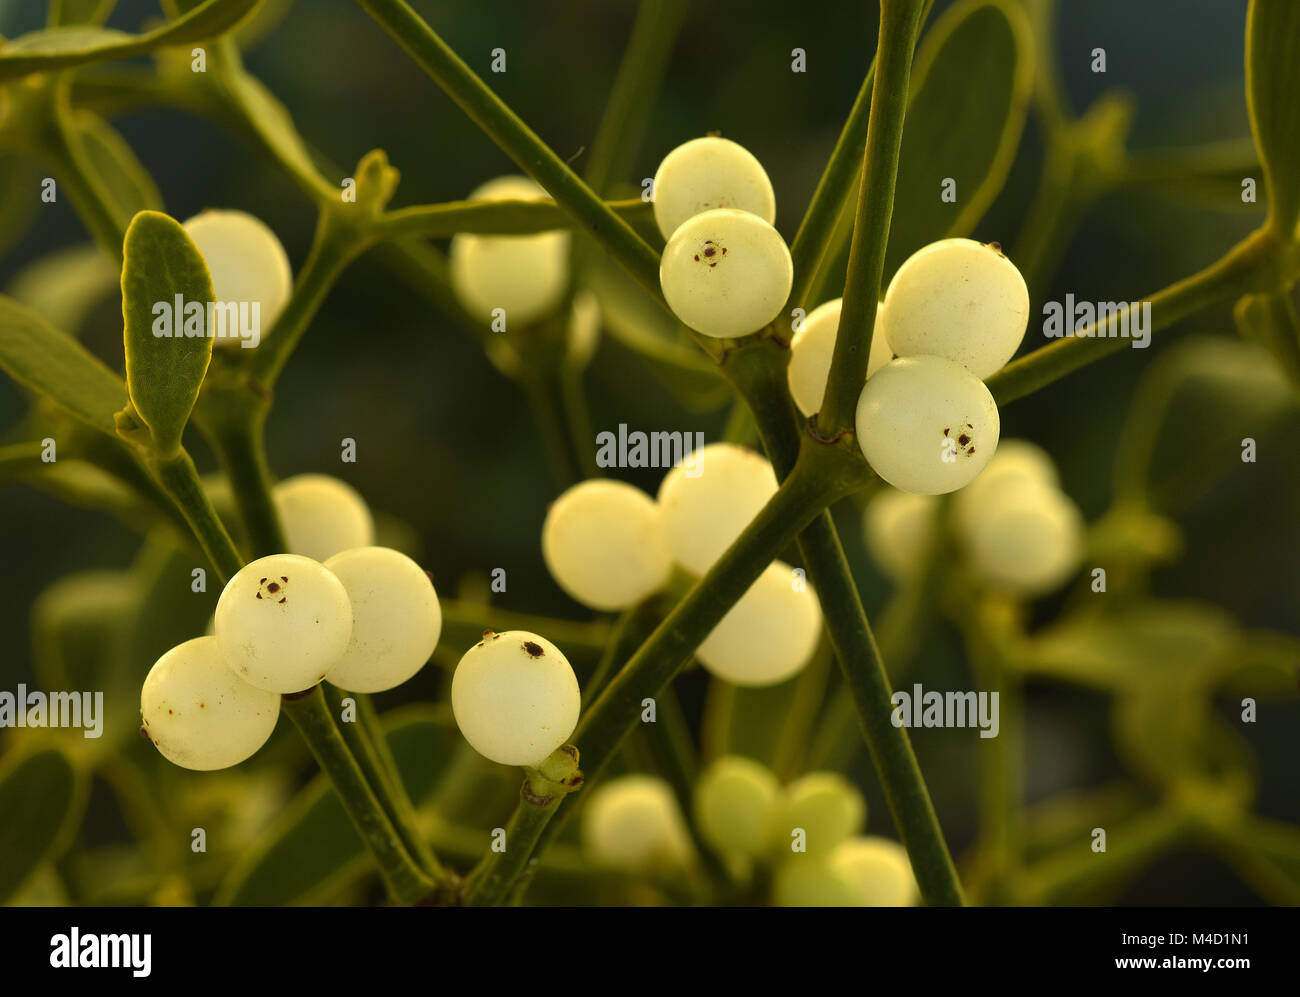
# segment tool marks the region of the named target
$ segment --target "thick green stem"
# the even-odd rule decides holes
[[[296,725],[322,769],[326,773],[359,835],[375,858],[384,881],[393,899],[399,904],[410,905],[432,898],[437,891],[437,884],[419,868],[404,845],[335,724],[321,687],[317,685],[308,693],[282,698],[283,710]]]
[[[358,0],[361,6],[406,50],[419,66],[529,175],[574,217],[579,226],[600,241],[647,291],[657,298],[661,297],[658,278],[659,256],[625,221],[617,215],[535,134],[403,0]]]
[[[243,566],[243,560],[203,488],[192,460],[182,449],[174,457],[149,459],[150,467],[160,483],[178,506],[223,585]]]
[[[864,385],[893,208],[903,124],[909,96],[910,73],[923,0],[882,0],[879,38],[863,169],[839,328],[818,427],[824,438],[853,429],[858,398]]]
[[[240,404],[248,400],[241,397],[238,402],[223,396],[222,404],[204,408],[214,416],[202,423],[227,476],[248,536],[252,558],[285,552],[289,549],[270,493],[275,481],[267,462],[263,437],[267,406],[260,402]]]
[[[331,212],[323,212],[320,217],[309,256],[294,284],[292,293],[283,311],[253,354],[250,366],[255,378],[265,390],[273,386],[317,311],[340,274],[369,244],[350,227],[338,224]]]
[[[1287,265],[1278,246],[1267,231],[1261,229],[1245,239],[1214,264],[1148,297],[1151,315],[1149,333],[1155,333],[1194,313],[1227,302],[1252,291],[1268,289],[1277,283],[1279,270]],[[1012,362],[988,379],[987,385],[999,405],[1021,398],[1094,361],[1132,345],[1134,339],[1114,334],[1122,326],[1110,324],[1115,321],[1127,326],[1129,309],[1126,305],[1116,320],[1105,319]]]
[[[372,234],[383,239],[424,238],[445,238],[464,233],[481,234],[520,235],[575,228],[575,218],[552,201],[498,201],[462,201],[413,206],[388,212],[377,218],[369,230]],[[611,212],[628,221],[645,221],[652,218],[653,205],[637,198],[605,202]]]

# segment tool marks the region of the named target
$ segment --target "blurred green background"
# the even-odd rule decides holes
[[[525,398],[456,324],[438,313],[372,253],[343,274],[280,383],[268,438],[271,466],[281,477],[312,470],[339,475],[355,485],[375,509],[410,524],[422,560],[445,595],[505,567],[509,589],[495,600],[512,609],[584,618],[548,577],[538,549],[541,522],[554,491]],[[662,155],[684,140],[714,129],[748,147],[765,164],[777,192],[777,227],[790,240],[874,49],[875,5],[847,2],[813,5],[692,3],[630,183],[652,175]],[[486,179],[517,170],[349,0],[298,0],[246,56],[247,66],[286,104],[307,141],[347,172],[366,150],[382,147],[403,175],[394,206],[459,199]],[[1218,0],[1063,0],[1055,43],[1069,102],[1078,114],[1105,91],[1122,88],[1137,101],[1129,148],[1168,147],[1249,136],[1243,84],[1242,4]],[[630,1],[416,3],[412,4],[560,155],[582,166],[635,12]],[[1249,625],[1300,633],[1300,475],[1291,430],[1260,426],[1260,458],[1179,509],[1187,550],[1153,578],[1156,595],[1214,601]],[[1232,188],[1195,197],[1153,187],[1122,189],[1089,209],[1049,285],[1030,288],[1035,299],[1136,299],[1209,263],[1261,221],[1263,206],[1243,206]],[[114,121],[159,184],[169,213],[182,220],[206,207],[234,207],[257,214],[278,233],[297,269],[305,258],[315,218],[309,203],[281,174],[213,126],[184,113],[159,109],[133,113]],[[1092,519],[1109,504],[1115,445],[1140,374],[1187,332],[1235,337],[1227,308],[1184,323],[1143,351],[1126,350],[1002,411],[1002,436],[1034,439],[1057,459],[1065,488]],[[0,689],[31,681],[30,612],[42,588],[70,571],[128,566],[141,540],[108,516],[64,505],[22,484],[0,484],[4,569],[0,574],[0,623],[8,650],[0,661]],[[1033,684],[1028,712],[1029,800],[1105,782],[1125,771],[1111,745],[1106,697],[1073,686]],[[702,430],[710,441],[721,434],[727,406],[694,411],[624,346],[605,336],[586,377],[595,429]],[[924,729],[912,737],[954,854],[970,843],[975,821],[973,731]],[[1118,898],[1128,904],[1259,903],[1225,865],[1203,855],[1180,851],[1141,874]],[[1242,729],[1259,756],[1259,813],[1300,821],[1295,745],[1300,703],[1269,702],[1267,721]],[[1013,247],[1035,189],[1043,155],[1033,114],[1004,190],[973,236]],[[0,256],[0,288],[33,259],[89,239],[63,198],[39,208],[27,233]],[[915,680],[945,688],[970,688],[958,639],[937,619]],[[836,514],[869,614],[882,607],[890,588],[863,550],[857,506],[846,501]],[[120,303],[111,296],[94,306],[81,338],[115,368],[121,361]],[[121,839],[120,817],[101,787],[94,794],[83,835],[94,843]],[[10,37],[42,25],[44,2],[0,0],[0,33]],[[434,668],[379,700],[384,707],[441,696],[442,673]],[[159,11],[152,0],[121,0],[109,24],[131,31]],[[855,773],[868,795],[873,832],[893,833],[866,758]],[[11,381],[0,377],[0,427],[14,427],[27,405]],[[678,682],[689,713],[698,716],[705,680],[695,671]],[[628,470],[617,475],[654,492],[661,472]],[[492,48],[508,52],[507,73],[487,73]],[[189,443],[203,471],[214,465],[197,434]],[[357,463],[338,461],[343,437],[357,440]],[[1199,455],[1207,463],[1236,461],[1235,447]],[[1089,71],[1094,46],[1107,50],[1107,73]],[[789,71],[793,47],[807,50],[807,72]],[[1051,619],[1063,600],[1038,606],[1036,620]],[[1032,318],[1024,349],[1043,343]]]

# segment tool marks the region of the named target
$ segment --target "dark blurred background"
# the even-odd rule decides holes
[[[411,525],[442,592],[454,592],[462,579],[506,567],[509,584],[502,606],[578,618],[584,614],[550,582],[539,555],[539,530],[552,489],[526,401],[472,340],[370,254],[343,274],[280,383],[268,437],[271,463],[278,476],[317,470],[346,478],[379,510]],[[765,164],[777,192],[777,227],[791,239],[874,49],[876,9],[856,1],[809,5],[769,2],[692,4],[633,174],[623,179],[638,183],[673,145],[715,129],[748,147]],[[365,151],[382,147],[403,174],[396,205],[459,199],[486,179],[517,170],[356,5],[346,0],[299,0],[246,57],[247,66],[287,105],[306,140],[348,172]],[[1106,89],[1123,88],[1137,99],[1130,148],[1161,147],[1249,136],[1243,88],[1243,3],[1227,0],[1067,0],[1060,4],[1057,49],[1070,105],[1078,114]],[[633,19],[633,3],[602,1],[415,3],[415,7],[562,157],[583,164]],[[1188,551],[1155,579],[1158,594],[1216,601],[1248,624],[1297,631],[1297,482],[1294,453],[1255,465],[1248,484],[1223,485],[1185,511]],[[1073,291],[1080,299],[1136,299],[1213,261],[1262,219],[1262,207],[1180,198],[1147,189],[1108,196],[1086,215],[1051,288],[1032,288],[1036,301]],[[310,243],[315,212],[288,180],[210,124],[183,113],[157,109],[115,121],[157,181],[170,214],[183,219],[208,206],[241,208],[259,216],[279,234],[297,271]],[[40,589],[68,571],[129,564],[140,538],[106,516],[68,507],[22,485],[0,486],[4,570],[0,575],[0,626],[7,639],[0,688],[31,680],[27,616]],[[1032,438],[1057,458],[1066,488],[1091,519],[1108,506],[1114,448],[1138,375],[1179,336],[1163,333],[1147,352],[1125,350],[1002,412],[1004,437]],[[1122,771],[1109,744],[1105,698],[1068,687],[1034,689],[1029,713],[1030,799],[1102,782]],[[717,439],[727,410],[693,414],[646,372],[637,356],[606,336],[586,377],[595,429],[699,429]],[[919,731],[913,737],[946,831],[958,851],[973,835],[973,754],[968,731]],[[1202,856],[1174,855],[1158,863],[1124,894],[1126,904],[1258,903],[1225,866]],[[1281,734],[1300,720],[1292,700],[1291,721],[1248,732],[1261,757],[1261,813],[1298,819],[1293,740]],[[1033,114],[1008,182],[974,237],[1013,245],[1042,164]],[[28,262],[89,238],[62,199],[0,261],[0,288]],[[889,589],[863,551],[857,507],[845,502],[837,515],[870,613],[881,605]],[[82,335],[115,368],[121,363],[120,312],[111,298],[95,308]],[[11,36],[41,26],[43,1],[0,2],[0,34]],[[110,24],[130,31],[160,11],[152,0],[121,0]],[[26,402],[8,379],[0,378],[0,428],[19,421]],[[926,668],[962,674],[958,642],[938,639]],[[1230,312],[1226,308],[1180,325],[1185,330],[1232,337]],[[382,699],[385,705],[437,694],[437,676],[425,676]],[[880,832],[888,824],[883,800],[866,765],[860,773]],[[625,471],[618,474],[653,492],[660,473]],[[1094,46],[1107,49],[1108,72],[1094,75],[1088,65]],[[492,48],[508,52],[508,73],[487,73]],[[698,710],[699,674],[682,684],[689,710]],[[343,436],[357,440],[357,463],[338,461]],[[807,73],[789,72],[790,50],[807,50]],[[202,469],[212,469],[211,456],[196,437],[192,446]],[[1032,320],[1026,349],[1039,345]]]

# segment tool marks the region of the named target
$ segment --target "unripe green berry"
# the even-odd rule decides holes
[[[687,219],[671,236],[661,258],[660,283],[669,307],[684,324],[705,335],[718,338],[733,338],[748,335],[761,329],[781,313],[792,286],[793,272],[789,250],[779,233],[764,220],[743,210],[715,209]]]
[[[710,136],[689,141],[673,149],[661,162],[654,179],[654,215],[662,236],[667,239],[689,218],[712,209],[729,208],[750,212],[771,225],[775,219],[775,198],[771,183],[761,164],[748,150],[736,143],[720,137]]]
[[[696,823],[704,840],[720,851],[755,857],[769,851],[775,811],[780,793],[779,783],[774,773],[762,764],[744,757],[732,755],[717,759],[701,775],[696,786],[694,800]]]
[[[919,891],[906,850],[897,841],[877,836],[861,836],[843,841],[833,849],[828,859],[830,869],[851,885],[857,894],[860,905],[870,907],[890,907],[913,906],[919,901]]]
[[[803,776],[786,787],[779,811],[778,826],[783,848],[789,850],[795,829],[803,829],[807,854],[829,854],[836,845],[860,831],[866,819],[866,804],[859,790],[842,776],[832,772],[814,772]]]
[[[279,716],[280,698],[276,693],[254,688],[228,668],[214,636],[193,638],[169,650],[154,664],[144,681],[141,694],[141,712],[145,732],[158,750],[172,763],[188,769],[206,771],[230,767],[250,757],[270,738]]]

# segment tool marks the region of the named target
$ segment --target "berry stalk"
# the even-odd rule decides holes
[[[235,575],[243,565],[243,560],[202,487],[194,464],[186,451],[182,448],[175,456],[161,459],[150,456],[149,464],[158,481],[176,503],[207,557],[222,584]]]

